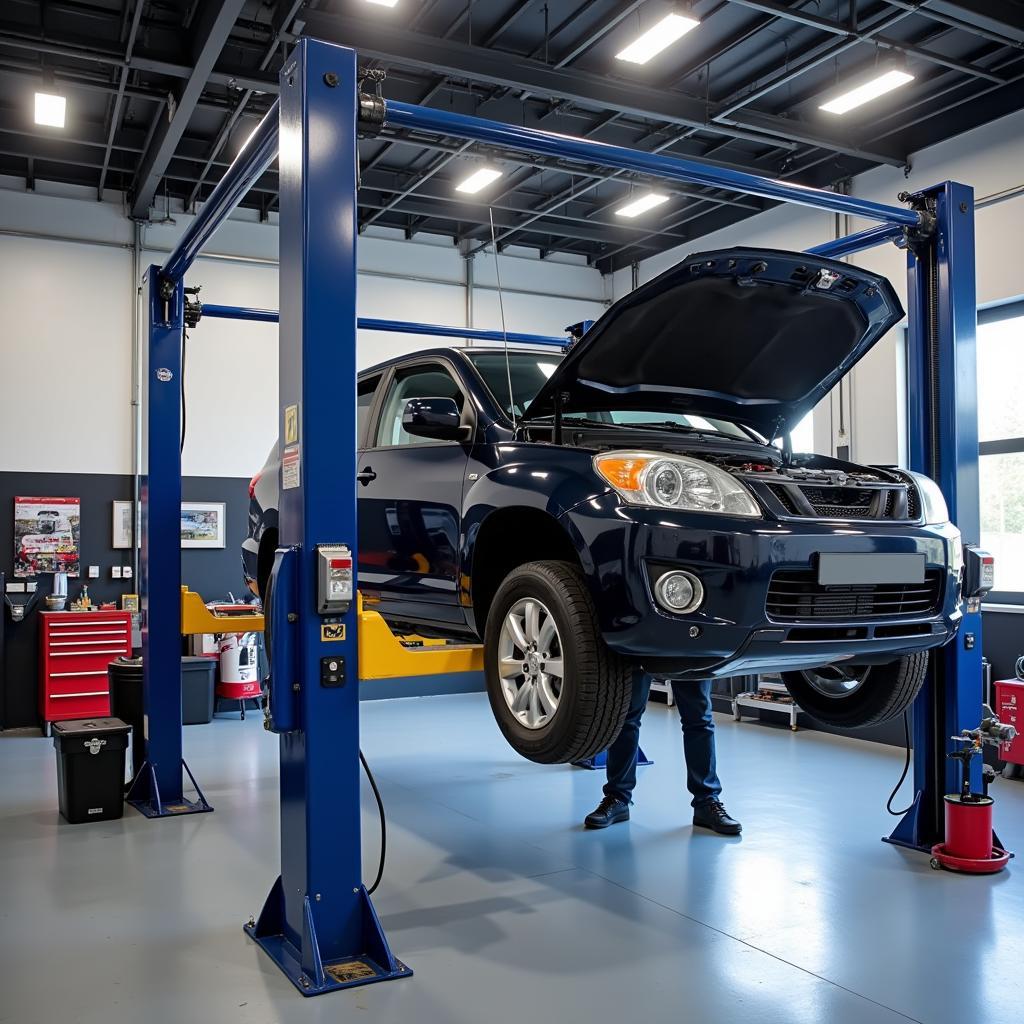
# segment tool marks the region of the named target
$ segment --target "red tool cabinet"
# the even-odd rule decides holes
[[[131,615],[129,611],[112,610],[88,612],[40,612],[41,630],[39,709],[44,725],[55,721],[109,716],[109,686],[106,667],[114,658],[131,655]]]
[[[994,681],[993,685],[996,695],[995,713],[1001,722],[1015,726],[1019,735],[1012,741],[999,746],[999,759],[1018,765],[1024,765],[1024,681],[1018,679]]]

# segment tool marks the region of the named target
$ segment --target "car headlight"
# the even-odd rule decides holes
[[[696,459],[642,451],[612,451],[596,455],[593,461],[596,472],[606,481],[630,504],[691,510],[749,517],[761,517],[761,512],[753,497],[737,480],[724,470]]]
[[[929,477],[923,474],[907,471],[906,475],[910,477],[918,490],[925,525],[937,525],[949,522],[949,512],[943,495],[938,485]]]
[[[951,543],[950,569],[959,577],[964,565],[962,536],[958,530]]]

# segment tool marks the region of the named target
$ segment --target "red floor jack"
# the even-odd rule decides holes
[[[962,746],[946,756],[960,761],[962,768],[962,782],[959,794],[945,794],[945,842],[932,846],[931,866],[936,869],[943,868],[965,873],[981,874],[994,873],[1003,869],[1012,855],[998,846],[993,827],[993,800],[988,794],[989,785],[995,779],[995,771],[988,764],[982,767],[982,794],[972,792],[970,786],[970,769],[973,758],[981,753],[985,744],[998,745],[1015,739],[1017,729],[1001,722],[986,704],[983,709],[986,716],[975,730],[966,730],[950,739]]]

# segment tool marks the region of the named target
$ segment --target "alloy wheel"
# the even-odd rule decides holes
[[[558,629],[550,610],[539,600],[531,597],[518,600],[508,611],[502,624],[498,642],[498,669],[502,693],[510,711],[525,728],[535,730],[544,727],[556,713],[562,691],[564,672],[563,649]]]

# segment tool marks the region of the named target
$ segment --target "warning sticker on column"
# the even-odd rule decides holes
[[[300,444],[287,445],[282,451],[282,489],[294,489],[300,487]]]

